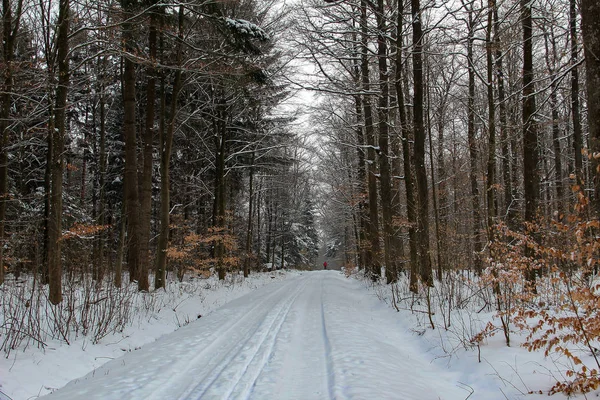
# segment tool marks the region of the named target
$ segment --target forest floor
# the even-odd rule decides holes
[[[486,321],[480,321],[473,327],[453,325],[453,329],[428,329],[426,319],[421,313],[402,309],[398,312],[386,302],[386,285],[373,285],[362,279],[348,278],[338,271],[278,272],[262,275],[267,280],[277,274],[273,280],[168,334],[108,362],[50,394],[48,399],[249,399],[308,400],[331,399],[432,400],[466,400],[541,399],[554,382],[555,360],[544,359],[541,353],[529,353],[517,345],[506,347],[500,335],[489,339],[481,349],[461,347],[458,331],[462,330],[464,338]],[[29,369],[33,373],[59,374],[60,369],[77,368],[79,361],[76,354],[65,354],[53,371],[34,371],[32,365],[20,368],[23,374]],[[0,363],[0,382],[4,381],[4,372]],[[492,314],[478,313],[484,320]],[[13,395],[14,400],[32,398]],[[13,363],[15,368],[25,364],[21,361]],[[555,395],[553,399],[566,399],[564,395]],[[235,290],[245,290],[239,284]],[[97,345],[86,350],[93,352]]]

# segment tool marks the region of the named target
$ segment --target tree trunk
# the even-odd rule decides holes
[[[389,85],[387,59],[387,36],[384,15],[385,11],[384,6],[384,0],[378,0],[376,13],[377,27],[378,53],[379,80],[378,113],[379,143],[380,188],[383,223],[384,251],[384,262],[386,274],[386,280],[388,284],[397,281],[396,261],[394,256],[392,243],[394,234],[392,222],[392,203],[389,142]]]
[[[48,121],[46,143],[47,143],[46,164],[44,174],[44,191],[45,195],[44,200],[43,242],[43,259],[41,267],[41,282],[44,284],[49,284],[48,258],[49,238],[50,211],[51,205],[52,176],[53,154],[53,133],[55,129],[54,118],[54,111],[53,96],[50,94],[52,90],[53,71],[48,71],[48,74],[50,83],[48,89],[49,96],[48,107],[49,123]]]
[[[431,97],[430,86],[426,85],[427,101],[427,132],[430,151],[429,152],[430,169],[432,185],[432,196],[433,204],[436,239],[437,260],[436,277],[440,282],[443,276],[442,255],[442,246],[441,241],[442,241],[440,229],[440,222],[436,187],[435,166],[433,156],[432,129],[431,117],[430,113],[431,107]],[[430,80],[429,68],[427,68],[427,82],[431,81]]]
[[[504,187],[504,206],[501,211],[506,217],[509,228],[513,224],[509,219],[511,212],[511,208],[513,191],[510,164],[511,166],[510,144],[508,136],[506,107],[505,100],[504,78],[503,65],[503,56],[500,43],[500,24],[498,14],[498,8],[496,0],[493,0],[494,26],[495,65],[498,90],[500,140],[501,144],[502,162],[502,176]]]
[[[423,96],[424,92],[423,85],[423,46],[422,15],[420,7],[420,0],[411,0],[411,6],[413,33],[413,62],[414,96],[413,118],[414,140],[414,158],[417,186],[418,208],[418,225],[420,269],[420,275],[423,282],[429,286],[433,285],[433,280],[429,249],[429,225],[427,175],[425,160],[425,143],[424,112]]]
[[[99,174],[99,208],[97,222],[101,227],[105,226],[106,222],[105,208],[106,196],[106,192],[105,188],[106,180],[107,155],[106,152],[106,117],[103,76],[101,76],[99,105],[100,109],[100,139]],[[103,280],[105,268],[104,264],[105,244],[105,240],[106,234],[104,228],[98,234],[98,269],[96,278],[99,282]]]
[[[600,153],[600,120],[598,117],[600,114],[600,3],[596,0],[581,0],[582,28],[582,33],[584,45],[584,54],[586,62],[586,80],[588,115],[588,123],[591,149],[591,153],[595,155]],[[599,159],[594,156],[592,165],[594,166],[593,175],[595,192],[594,199],[597,217],[600,218],[600,164]]]
[[[377,181],[376,177],[377,169],[377,164],[375,160],[375,136],[371,103],[369,93],[370,89],[368,51],[367,0],[361,0],[361,78],[363,93],[363,110],[365,129],[366,143],[368,147],[367,155],[368,173],[368,192],[369,214],[369,232],[370,236],[369,240],[370,246],[367,252],[368,265],[366,270],[372,274],[373,279],[377,279],[381,274],[381,265],[379,259],[380,247],[379,238],[377,192]]]
[[[118,227],[119,227],[116,259],[115,266],[114,286],[121,289],[122,283],[123,261],[123,255],[125,247],[126,223],[127,225],[126,216],[126,204],[124,200],[121,209],[121,213]]]
[[[367,181],[365,155],[365,147],[363,105],[361,95],[358,94],[354,96],[354,102],[356,118],[356,122],[357,154],[358,163],[357,168],[357,195],[359,226],[357,245],[357,249],[358,265],[359,269],[366,268],[367,264],[367,256],[366,252],[367,238],[370,238],[369,227],[370,229],[367,199],[368,194],[366,189]],[[355,45],[354,57],[355,61],[353,68],[354,76],[354,83],[357,89],[360,90],[361,84],[361,62],[358,54],[360,50],[359,46]],[[353,33],[354,42],[357,44],[356,33]]]
[[[472,226],[474,241],[473,245],[474,255],[474,269],[479,275],[482,269],[481,251],[482,253],[481,215],[479,197],[479,192],[477,178],[477,142],[475,136],[475,112],[474,108],[475,100],[475,76],[473,54],[474,30],[473,23],[473,11],[471,7],[468,10],[468,41],[467,46],[468,76],[468,140],[470,160],[470,176],[473,228]]]
[[[62,226],[62,188],[64,164],[63,154],[66,131],[66,117],[67,97],[69,82],[69,43],[68,39],[69,29],[69,0],[61,0],[59,4],[58,31],[57,39],[58,83],[56,91],[56,103],[54,111],[54,118],[55,128],[52,134],[52,143],[53,153],[51,171],[52,178],[51,189],[48,238],[49,301],[53,304],[62,302],[62,271],[61,248]]]
[[[360,96],[355,96],[356,125],[357,143],[358,141],[357,153],[358,157],[357,176],[358,186],[357,190],[358,194],[358,209],[360,228],[358,238],[358,247],[359,269],[366,268],[368,259],[367,254],[367,240],[370,236],[369,228],[370,229],[367,198],[368,194],[366,190],[367,180],[366,172],[367,168],[365,160],[365,141],[363,127],[363,113],[362,100]]]
[[[22,0],[18,1],[16,17],[13,19],[12,11],[10,0],[3,0],[3,9],[2,13],[3,29],[3,42],[2,51],[4,66],[3,71],[4,79],[1,98],[2,104],[0,110],[0,133],[1,137],[0,150],[0,285],[2,285],[5,279],[5,272],[4,263],[6,204],[9,196],[8,189],[8,148],[10,140],[10,130],[9,123],[12,99],[11,95],[13,88],[13,69],[14,47],[19,27],[22,7]]]
[[[225,155],[227,138],[227,130],[225,120],[225,101],[221,100],[220,104],[218,104],[214,123],[215,129],[215,143],[217,151],[215,162],[215,196],[213,214],[214,212],[214,225],[218,230],[217,235],[225,235],[225,231],[226,223],[225,219],[226,197]],[[224,242],[223,238],[218,238],[215,243],[215,256],[217,267],[217,271],[219,280],[224,280],[226,275],[226,270],[223,261],[225,254]]]
[[[523,35],[523,88],[522,107],[523,129],[523,172],[525,199],[525,222],[533,224],[536,218],[539,195],[538,161],[537,128],[535,118],[536,107],[534,87],[532,39],[533,35],[531,4],[528,0],[521,0],[522,23]],[[526,269],[526,278],[531,286],[531,288],[535,293],[535,270],[531,269]],[[530,256],[534,255],[528,246],[525,253]],[[536,232],[529,231],[530,235]],[[533,225],[528,228],[533,230]]]
[[[173,85],[169,116],[166,129],[160,140],[160,146],[161,162],[160,166],[161,176],[160,217],[161,221],[157,254],[157,266],[155,276],[155,289],[165,287],[166,281],[167,252],[169,240],[170,210],[170,179],[169,175],[173,138],[175,129],[177,106],[179,94],[183,85],[183,74],[181,68],[178,68],[175,73],[175,79]],[[182,54],[183,40],[183,27],[184,19],[183,6],[180,5],[178,19],[177,60],[177,66],[180,67]]]
[[[252,250],[253,212],[254,200],[254,171],[255,151],[252,154],[252,159],[249,174],[249,189],[248,212],[248,221],[246,235],[246,245],[245,249],[246,255],[243,272],[244,273],[244,277],[248,277],[251,267],[252,257],[253,259]]]
[[[139,210],[140,206],[138,192],[136,122],[136,85],[135,66],[129,55],[135,52],[133,32],[135,23],[126,20],[122,25],[122,40],[126,53],[123,57],[123,75],[122,79],[123,89],[124,118],[123,127],[125,147],[125,158],[123,194],[126,205],[127,233],[127,262],[130,275],[130,281],[137,281],[140,277],[139,271],[140,265]],[[135,0],[121,0],[122,7],[125,12],[125,18],[129,18],[133,15],[136,4]]]
[[[149,39],[148,38],[150,60],[150,64],[146,71],[147,77],[146,100],[145,131],[142,137],[143,149],[142,181],[140,187],[140,218],[139,229],[140,251],[140,262],[138,288],[141,291],[149,291],[148,268],[150,261],[150,254],[149,243],[151,227],[152,197],[153,146],[154,136],[155,103],[156,95],[156,71],[154,67],[157,59],[157,20],[159,17],[156,9],[150,9],[150,16]]]
[[[262,233],[261,229],[262,223],[262,216],[261,212],[262,206],[262,184],[263,180],[261,178],[259,181],[259,185],[257,193],[256,208],[256,215],[257,213],[256,222],[256,257],[257,263],[260,269],[262,266],[262,251],[261,253],[262,245]]]
[[[555,201],[556,205],[557,219],[561,220],[564,213],[564,192],[562,170],[559,119],[558,90],[558,86],[556,70],[557,58],[558,54],[557,52],[556,39],[551,27],[551,32],[544,35],[545,40],[546,62],[551,83],[550,104],[552,120],[552,135],[554,158],[555,180],[556,196]]]
[[[396,68],[395,87],[399,113],[399,118],[400,122],[404,177],[408,225],[410,260],[410,290],[415,293],[418,291],[418,273],[419,269],[417,243],[417,210],[415,196],[415,185],[412,172],[413,166],[410,148],[410,131],[406,114],[403,86],[402,43],[403,31],[402,33],[404,8],[402,0],[398,3],[397,24],[396,49]]]
[[[487,173],[486,185],[487,201],[487,222],[488,240],[493,240],[493,232],[497,210],[496,187],[496,110],[494,98],[493,75],[494,70],[492,33],[494,24],[493,19],[494,11],[496,7],[496,0],[489,0],[488,5],[488,16],[486,34],[486,50],[487,72],[487,89],[488,111],[488,150]]]
[[[571,110],[573,126],[573,144],[575,163],[576,184],[581,192],[584,190],[583,174],[582,135],[581,121],[580,116],[579,93],[579,71],[577,66],[578,60],[577,14],[576,0],[569,0],[569,23],[570,33],[571,55]]]

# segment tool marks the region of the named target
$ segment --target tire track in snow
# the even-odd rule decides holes
[[[268,310],[264,315],[257,319],[255,324],[249,324],[254,328],[242,333],[241,337],[234,339],[231,345],[224,355],[217,360],[216,365],[207,365],[208,372],[203,382],[190,388],[181,394],[180,398],[185,399],[228,398],[232,393],[267,340],[272,337],[267,357],[256,375],[257,378],[267,361],[281,327],[294,302],[306,285],[308,280],[304,279],[301,285],[297,285],[292,293],[288,295],[286,301],[266,301],[259,303],[259,307],[265,307],[265,303],[269,303],[267,306]],[[239,371],[233,370],[234,376],[227,379],[223,376],[229,366],[237,367],[241,364],[232,362],[239,356],[250,360],[243,363],[244,367]],[[227,387],[218,386],[223,381],[228,381],[235,378],[234,384],[228,383]],[[258,343],[251,343],[255,336],[259,331],[261,334]],[[249,346],[252,352],[248,355],[244,354],[244,350]],[[270,334],[274,326],[277,326],[274,334]],[[268,300],[272,300],[279,296],[270,296]],[[282,289],[287,289],[287,284]],[[256,314],[251,316],[256,319]],[[282,292],[278,289],[277,293]],[[274,305],[277,309],[273,310]]]
[[[272,355],[258,377],[249,395],[248,399],[325,400],[330,399],[328,385],[328,375],[326,365],[325,343],[322,332],[323,328],[321,312],[323,274],[311,273],[306,276],[307,282],[299,297],[295,301],[276,339]],[[233,398],[238,399],[235,392]]]
[[[286,320],[292,307],[299,296],[304,290],[307,285],[307,279],[305,279],[301,288],[299,288],[293,297],[292,301],[288,305],[284,315],[279,322],[275,332],[271,335],[271,339],[269,340],[268,351],[263,353],[260,362],[260,367],[256,369],[252,372],[251,384],[244,387],[240,397],[247,400],[251,397],[253,388],[257,380],[272,356],[278,335],[280,334],[282,327]],[[244,373],[248,370],[248,368],[259,352],[257,351],[250,363],[247,364]],[[241,382],[242,375],[236,384],[236,386]],[[233,391],[228,394],[228,398]]]
[[[327,331],[327,328],[325,319],[324,302],[325,304],[324,297],[323,280],[321,280],[321,315],[322,333],[324,344],[325,355],[327,376],[327,386],[330,399],[335,399],[335,382],[334,367],[333,362],[331,345]]]
[[[197,324],[191,324],[135,352],[108,363],[97,371],[53,394],[50,400],[86,400],[127,399],[136,400],[193,399],[190,393],[203,400],[245,399],[262,400],[340,400],[361,399],[452,400],[464,399],[465,393],[455,384],[459,376],[432,364],[430,356],[424,354],[422,346],[393,311],[385,307],[357,282],[330,271],[317,271],[249,295],[222,308]]]
[[[156,388],[152,392],[153,394],[146,400],[156,400],[163,399],[169,394],[164,392],[172,385],[172,383],[182,371],[187,371],[194,370],[194,366],[208,353],[224,342],[228,342],[229,335],[235,328],[245,326],[247,320],[255,318],[255,312],[263,307],[265,303],[280,295],[280,293],[288,289],[286,283],[279,288],[268,295],[264,302],[258,302],[253,306],[240,318],[235,319],[232,323],[227,325],[212,332],[208,337],[203,339],[201,343],[208,343],[191,358],[187,359],[183,362],[176,362],[170,365],[162,376],[165,378],[157,378],[150,384]],[[180,376],[183,382],[186,376]],[[170,385],[164,385],[167,381]]]

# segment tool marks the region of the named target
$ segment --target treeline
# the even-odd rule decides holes
[[[317,239],[310,171],[302,168],[299,140],[291,124],[295,118],[278,108],[292,93],[284,83],[289,57],[279,38],[286,31],[288,9],[272,2],[238,1],[159,2],[154,0],[88,1],[64,0],[52,1],[8,0],[2,2],[1,106],[0,189],[0,283],[25,273],[48,285],[49,301],[54,304],[61,303],[64,281],[88,275],[97,282],[110,278],[119,288],[125,275],[143,291],[164,286],[168,270],[182,278],[186,270],[204,273],[214,269],[222,280],[228,270],[243,268],[245,275],[269,262],[274,267],[312,263],[316,256]]]
[[[560,257],[571,253],[575,242],[583,243],[576,224],[588,223],[584,240],[595,249],[594,225],[600,212],[598,168],[599,130],[599,5],[593,0],[478,1],[464,0],[450,2],[385,0],[307,1],[298,9],[298,46],[302,46],[304,56],[316,65],[321,79],[307,83],[325,94],[319,111],[322,123],[320,129],[334,160],[324,172],[338,201],[329,205],[328,218],[339,222],[329,229],[345,243],[346,263],[363,267],[376,278],[384,265],[388,283],[397,281],[400,270],[409,273],[411,290],[417,292],[419,281],[429,286],[448,271],[469,270],[480,273],[490,266],[500,268],[506,256],[494,243],[516,244],[515,234],[526,234],[532,241],[521,246],[523,274],[535,292],[535,279],[546,270],[538,263],[540,247],[554,248],[555,265],[568,266],[573,270],[586,270],[596,265],[597,252],[588,250],[577,262],[567,262]]]

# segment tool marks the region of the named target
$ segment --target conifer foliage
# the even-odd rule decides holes
[[[164,288],[170,276],[182,279],[187,272],[219,273],[220,279],[244,269],[246,274],[270,264],[280,266],[307,265],[315,261],[318,242],[310,176],[297,153],[299,136],[292,126],[295,117],[280,107],[293,94],[284,79],[291,56],[281,43],[288,24],[288,8],[261,1],[161,2],[149,0],[96,1],[92,2],[10,0],[2,1],[0,128],[0,285],[3,321],[0,330],[3,351],[18,347],[21,340],[44,340],[31,329],[32,320],[21,318],[28,307],[38,307],[31,315],[44,315],[62,339],[69,341],[69,326],[59,327],[66,319],[76,321],[78,288],[101,304],[107,290],[129,296],[132,284],[141,292]],[[57,311],[41,313],[47,299]],[[124,321],[106,324],[107,329],[117,329]]]

